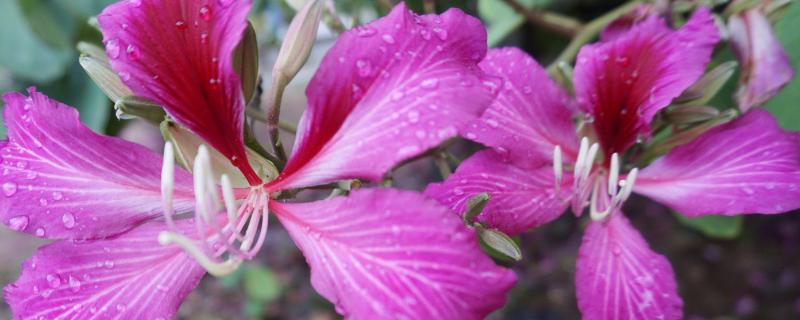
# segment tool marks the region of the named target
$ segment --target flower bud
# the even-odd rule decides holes
[[[471,226],[474,224],[474,220],[477,216],[481,214],[490,199],[490,195],[487,193],[479,193],[469,198],[466,206],[462,216],[464,221],[466,225]]]
[[[81,53],[79,60],[80,64],[95,83],[112,101],[116,102],[127,96],[132,96],[133,92],[124,84],[116,73],[111,69],[108,58],[102,48],[85,42],[78,43],[78,49]]]
[[[274,85],[284,85],[291,81],[305,63],[311,51],[313,45],[315,41],[323,10],[322,0],[313,0],[307,2],[303,8],[299,11],[293,19],[289,27],[281,47],[273,69],[273,77]]]
[[[522,259],[522,253],[517,243],[510,237],[501,231],[494,229],[488,229],[480,226],[476,228],[479,237],[482,242],[482,244],[495,251],[489,253],[500,254],[502,258],[512,259],[517,262]]]
[[[734,61],[729,61],[719,65],[704,75],[697,81],[683,92],[683,94],[674,100],[674,103],[680,104],[703,105],[712,99],[729,79],[733,75],[738,64]]]

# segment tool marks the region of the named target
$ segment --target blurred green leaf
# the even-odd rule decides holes
[[[698,231],[711,238],[724,239],[732,239],[738,236],[741,232],[743,224],[744,216],[741,215],[735,216],[709,215],[690,218],[678,213],[675,213],[676,218],[684,225]]]
[[[95,85],[81,67],[76,63],[71,66],[65,76],[52,84],[40,87],[38,89],[52,98],[74,107],[79,110],[82,124],[83,123],[95,131],[101,133],[104,131],[110,113],[112,109],[110,102],[103,92]]]
[[[796,102],[800,101],[800,79],[796,76],[780,93],[767,103],[766,109],[776,116],[781,126],[786,129],[793,130],[800,130],[800,105]],[[774,26],[775,33],[789,55],[795,70],[800,70],[800,32],[796,31],[800,29],[800,4],[795,2],[788,7],[780,21]]]
[[[258,266],[248,266],[244,272],[244,285],[245,291],[249,299],[254,301],[263,303],[273,301],[280,296],[282,289],[278,278],[272,271],[266,268]]]
[[[66,69],[73,59],[75,55],[72,49],[58,49],[48,46],[46,42],[39,38],[24,14],[17,0],[1,0],[0,5],[0,65],[12,71],[15,76],[36,82],[49,82],[63,75]]]
[[[50,1],[38,0],[13,0],[18,1],[21,10],[33,32],[47,45],[54,49],[63,50],[72,50],[72,40],[75,30],[76,24],[70,15],[65,15],[63,7],[56,3]],[[72,1],[76,3],[82,1]]]
[[[236,288],[243,277],[244,273],[244,268],[238,268],[232,273],[226,276],[217,279],[221,286],[227,289],[232,289]]]
[[[120,0],[50,0],[49,2],[54,4],[64,9],[74,16],[79,19],[85,19],[95,15],[102,11],[107,6]]]
[[[487,25],[488,37],[488,43],[490,47],[496,46],[498,44],[511,33],[524,23],[525,18],[510,7],[502,0],[478,0],[478,13],[481,18]],[[518,0],[520,3],[528,8],[539,7],[547,4],[550,0]]]

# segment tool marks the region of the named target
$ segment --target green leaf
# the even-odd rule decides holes
[[[510,7],[502,0],[478,0],[478,13],[481,18],[487,25],[488,37],[488,44],[491,48],[497,45],[511,33],[524,23],[525,18]],[[549,3],[549,0],[519,0],[519,2],[527,8],[540,7]]]
[[[710,215],[690,218],[678,213],[674,213],[677,219],[684,225],[702,233],[708,237],[720,239],[732,239],[738,236],[741,232],[743,225],[744,216],[740,215],[734,216]]]
[[[282,288],[278,278],[270,269],[258,266],[248,266],[244,272],[244,286],[246,294],[251,301],[266,303],[273,301],[281,295]]]
[[[767,103],[765,107],[769,111],[776,117],[783,128],[790,130],[800,130],[800,105],[796,102],[800,101],[800,79],[796,76],[781,92]],[[791,60],[795,70],[800,70],[800,32],[796,32],[800,27],[800,4],[794,1],[786,10],[783,16],[774,27],[774,30],[778,39],[784,47]]]
[[[40,38],[23,13],[22,9],[17,0],[1,0],[0,5],[0,65],[10,70],[15,76],[36,82],[49,82],[62,76],[75,55],[73,50],[53,48]]]

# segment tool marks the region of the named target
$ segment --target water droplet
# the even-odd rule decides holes
[[[109,40],[106,44],[106,50],[109,57],[109,58],[113,59],[117,59],[119,57],[120,53],[120,47],[117,40],[113,39]]]
[[[212,78],[208,80],[209,84],[209,87],[213,90],[218,90],[220,86],[220,80],[216,78]]]
[[[748,195],[752,195],[756,192],[753,189],[747,186],[743,186],[741,189],[742,191]]]
[[[407,116],[409,120],[409,122],[413,123],[417,123],[419,120],[420,115],[418,111],[414,110],[408,112]]]
[[[621,250],[618,244],[614,243],[612,247],[612,253],[616,256],[620,255],[621,254]]]
[[[10,182],[4,182],[2,186],[3,192],[6,197],[10,197],[14,195],[17,191],[17,184],[9,181]]]
[[[358,75],[362,77],[367,77],[371,75],[373,70],[372,71],[372,66],[370,62],[367,60],[360,59],[356,61],[356,66],[358,70]]]
[[[107,260],[103,262],[103,265],[107,268],[113,268],[115,264],[114,263],[114,262],[110,260]]]
[[[49,204],[48,200],[44,198],[40,198],[39,201],[40,206],[47,206]]]
[[[13,217],[8,220],[8,225],[12,230],[21,231],[25,229],[28,225],[30,219],[26,216],[15,216],[17,217]]]
[[[356,32],[358,36],[363,37],[370,37],[376,34],[377,32],[376,30],[370,27],[366,26],[356,27]]]
[[[493,119],[488,119],[484,121],[489,125],[489,126],[493,128],[497,128],[499,125],[498,121],[497,121]]]
[[[73,290],[71,291],[76,292],[80,291],[81,286],[81,282],[76,278],[72,277],[74,276],[69,276],[68,281],[69,287]]]
[[[385,34],[382,36],[382,40],[387,43],[390,44],[394,44],[395,42],[395,40],[393,36],[389,34]]]
[[[445,30],[438,27],[434,27],[436,28],[433,28],[433,32],[436,34],[439,39],[443,41],[447,40],[448,36],[448,32]]]
[[[423,130],[418,130],[415,132],[415,136],[420,139],[424,139],[426,136],[426,132]]]
[[[127,81],[131,79],[130,73],[124,71],[120,71],[122,72],[119,72],[119,76],[122,81]]]
[[[52,274],[48,274],[47,276],[46,274],[46,279],[49,286],[53,288],[57,288],[61,286],[61,279],[58,275]]]
[[[427,89],[433,89],[437,87],[439,83],[439,80],[435,78],[429,78],[431,79],[426,79],[421,82],[421,87]]]
[[[125,311],[127,307],[125,304],[117,304],[116,307],[117,310],[121,312]]]
[[[35,235],[39,237],[44,237],[46,233],[46,232],[44,228],[37,228],[35,231]]]
[[[70,213],[65,213],[67,214],[62,215],[62,222],[65,228],[70,229],[74,227],[75,225],[75,219],[74,215]]]
[[[140,7],[141,5],[141,0],[130,0],[128,1],[131,6],[136,7]]]
[[[187,26],[185,22],[186,21],[181,20],[177,20],[175,23],[175,27],[179,29],[180,30],[184,30],[188,27]]]
[[[622,66],[626,66],[628,65],[630,61],[629,61],[628,57],[624,56],[620,56],[616,58],[616,62],[620,65]]]
[[[131,61],[135,61],[139,59],[140,55],[139,51],[134,45],[130,44],[129,44],[126,49],[126,52],[128,57]]]
[[[209,36],[207,32],[202,32],[200,35],[200,41],[202,44],[206,44],[210,41],[208,39],[209,37]]]
[[[209,21],[211,19],[212,15],[211,9],[206,5],[205,5],[201,7],[199,11],[200,18],[205,21]]]
[[[63,194],[61,192],[57,191],[56,191],[52,193],[52,196],[54,200],[59,200],[63,199]]]

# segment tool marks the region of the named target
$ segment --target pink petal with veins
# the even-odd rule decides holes
[[[28,97],[18,93],[8,93],[3,98],[7,105],[4,111],[5,123],[8,130],[8,140],[0,142],[3,174],[0,179],[3,191],[0,203],[0,220],[13,229],[52,239],[65,238],[87,239],[109,237],[134,227],[142,222],[162,216],[161,179],[162,157],[144,147],[118,138],[98,135],[81,124],[76,110],[49,98],[31,88]],[[179,212],[193,209],[194,203],[191,175],[177,167],[175,174],[174,207]]]
[[[327,54],[307,89],[309,105],[299,125],[296,147],[283,173],[276,183],[280,188],[292,188],[319,184],[345,178],[380,179],[385,172],[399,162],[416,156],[454,136],[462,126],[478,117],[489,104],[493,96],[492,91],[499,86],[495,79],[486,77],[477,65],[486,53],[485,31],[480,21],[456,9],[452,9],[440,15],[416,16],[401,3],[387,16],[342,34]]]
[[[574,83],[579,104],[585,112],[592,115],[595,131],[606,154],[622,153],[641,135],[649,137],[652,118],[657,112],[665,107],[701,76],[710,59],[713,48],[719,39],[719,33],[710,12],[705,7],[696,11],[691,18],[681,29],[674,31],[669,29],[661,18],[654,16],[637,25],[624,35],[609,41],[585,46],[580,50],[574,74]]]
[[[768,112],[760,109],[754,109],[738,119],[710,130],[689,143],[675,148],[665,156],[639,172],[634,188],[635,192],[645,195],[688,216],[711,214],[733,215],[747,213],[780,213],[800,208],[800,144],[795,133],[783,131]]]
[[[117,72],[124,83],[131,88],[135,95],[150,99],[163,106],[176,121],[190,129],[231,160],[245,175],[252,185],[261,181],[247,162],[243,141],[244,100],[240,80],[233,67],[233,51],[240,41],[247,24],[247,14],[251,5],[249,0],[202,1],[180,0],[137,0],[133,1],[121,1],[106,8],[98,17],[108,55],[113,69]]]
[[[764,104],[781,90],[794,76],[795,72],[787,54],[776,37],[768,20],[758,8],[754,8],[730,17],[728,24],[731,36],[731,46],[742,66],[742,71],[736,96],[737,101],[741,110],[746,111],[753,107]]]
[[[576,267],[576,287],[579,308],[585,320],[659,319],[672,320],[682,318],[683,302],[679,295],[673,271],[667,259],[651,250],[645,240],[630,224],[620,211],[612,213],[605,222],[592,222],[587,228],[581,245]]]
[[[5,287],[4,292],[15,319],[170,319],[175,315],[181,302],[198,283],[206,271],[179,247],[160,245],[157,240],[159,232],[168,229],[164,222],[152,222],[136,228],[113,239],[84,242],[58,241],[40,248],[33,257],[23,263],[21,276],[12,284]],[[176,221],[177,227],[186,232],[192,232],[194,225],[186,220]]]
[[[442,183],[430,184],[424,193],[447,206],[453,211],[460,214],[464,213],[468,199],[479,193],[489,193],[490,199],[486,207],[476,220],[492,228],[496,228],[508,234],[515,235],[530,229],[547,223],[559,217],[567,208],[568,202],[572,192],[572,177],[568,172],[562,181],[560,192],[556,195],[554,174],[552,166],[544,166],[534,169],[523,169],[503,160],[502,156],[491,150],[483,150],[463,162],[455,173]]]
[[[271,207],[304,254],[311,268],[311,284],[322,295],[335,304],[338,312],[349,319],[401,318],[406,319],[483,319],[486,315],[504,304],[506,294],[517,278],[510,270],[496,266],[478,247],[474,232],[466,228],[460,220],[443,206],[416,193],[389,189],[364,189],[352,192],[349,196],[308,203],[288,203],[272,202]]]
[[[526,168],[535,168],[552,162],[554,147],[560,146],[565,160],[572,162],[577,155],[578,143],[572,118],[572,113],[568,107],[571,102],[569,96],[550,79],[547,73],[535,60],[519,49],[513,48],[491,49],[488,55],[481,63],[481,68],[489,74],[501,77],[504,85],[499,91],[498,96],[481,117],[465,129],[463,136],[491,147],[501,153],[505,154],[518,166]]]

